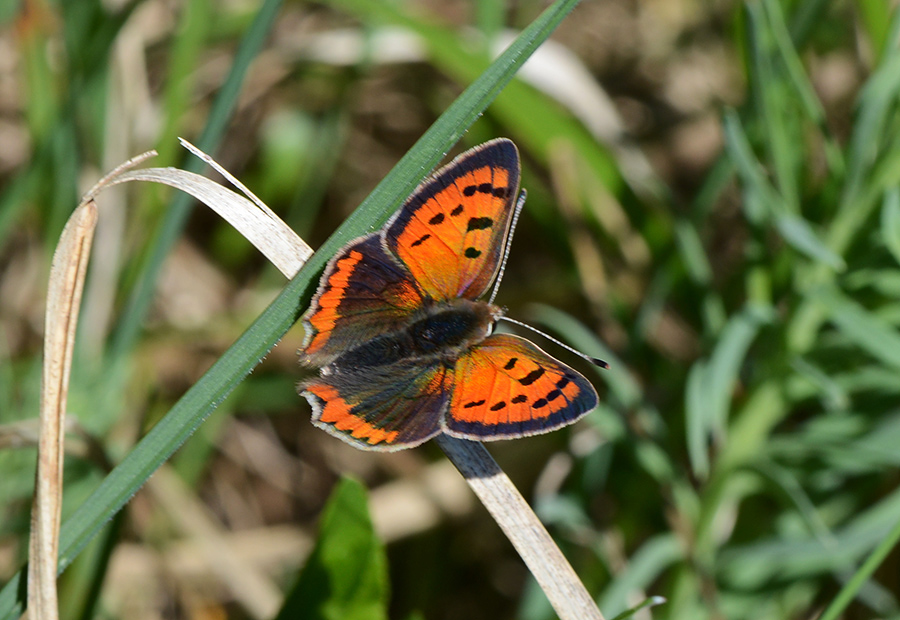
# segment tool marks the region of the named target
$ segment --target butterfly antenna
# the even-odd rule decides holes
[[[506,237],[506,242],[504,248],[504,252],[490,298],[487,302],[492,304],[498,292],[499,286],[504,274],[512,239],[518,220],[526,199],[527,193],[523,188],[518,197],[514,210],[509,231]]]
[[[578,356],[592,364],[601,368],[609,369],[609,364],[601,359],[589,356],[582,352],[570,346],[532,326],[514,319],[503,316],[499,320],[505,321],[527,329],[538,334],[566,350]]]

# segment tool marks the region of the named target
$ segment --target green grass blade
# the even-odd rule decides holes
[[[697,360],[688,372],[685,393],[685,416],[686,436],[688,455],[693,473],[699,479],[705,479],[709,473],[709,460],[707,443],[711,417],[710,409],[706,386],[707,382],[708,368],[707,362],[703,360]]]
[[[711,436],[723,436],[735,384],[751,343],[758,333],[761,326],[767,320],[765,311],[755,307],[748,307],[730,319],[723,330],[708,362],[697,361],[689,373],[686,394],[686,407],[689,455],[696,475],[702,477],[708,473],[707,444]]]
[[[884,201],[881,214],[881,231],[882,237],[886,246],[893,256],[896,261],[900,264],[900,190],[893,188],[887,192]]]
[[[510,46],[447,110],[363,203],[308,262],[248,329],[137,445],[101,484],[86,502],[76,509],[63,525],[60,543],[60,570],[64,569],[84,546],[129,499],[146,480],[190,435],[212,411],[256,365],[300,316],[311,293],[310,287],[331,255],[349,240],[383,222],[479,116],[503,86],[576,4],[576,0],[559,0],[541,14]],[[21,569],[0,592],[0,619],[18,618],[23,610],[24,584]]]
[[[836,271],[844,271],[846,267],[845,261],[828,247],[813,230],[809,222],[802,217],[786,213],[784,214],[776,214],[774,221],[776,228],[783,238],[794,248],[814,260],[823,264]]]
[[[752,2],[745,4],[749,17],[752,77],[754,81],[753,91],[757,99],[758,110],[761,122],[759,127],[764,133],[764,142],[770,159],[775,184],[782,199],[781,204],[790,214],[799,212],[799,189],[797,185],[797,153],[792,144],[796,135],[796,128],[792,126],[787,110],[789,99],[782,77],[773,65],[773,36],[763,12],[762,3]]]
[[[819,292],[815,297],[827,310],[830,317],[840,331],[848,338],[877,359],[890,366],[900,370],[900,336],[895,329],[870,311],[836,290],[832,289]]]
[[[725,132],[727,149],[745,186],[747,204],[745,210],[749,219],[756,224],[761,224],[763,219],[769,219],[788,244],[796,250],[817,262],[823,263],[835,270],[844,269],[844,261],[817,235],[808,221],[796,214],[794,209],[789,208],[782,197],[768,182],[763,174],[761,165],[754,156],[748,139],[735,112],[727,111],[725,115]]]
[[[635,591],[643,591],[650,587],[668,567],[684,558],[684,549],[675,535],[667,534],[649,539],[629,558],[629,564],[608,589],[600,596],[600,606],[607,615],[633,613],[636,609],[627,610],[628,599]]]
[[[843,174],[845,166],[840,149],[831,135],[826,124],[826,114],[794,45],[787,25],[785,21],[781,4],[774,0],[765,0],[763,7],[775,46],[785,67],[790,84],[799,97],[799,100],[806,115],[818,126],[824,137],[824,151],[832,174]]]
[[[855,597],[866,582],[873,574],[876,569],[882,564],[891,551],[895,549],[900,541],[900,519],[897,523],[872,552],[860,568],[844,586],[822,615],[818,620],[836,620],[839,616]]]

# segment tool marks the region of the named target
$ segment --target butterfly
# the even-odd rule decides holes
[[[319,375],[300,384],[300,391],[313,408],[312,423],[359,448],[390,451],[417,446],[441,433],[476,441],[515,438],[552,431],[575,421],[597,406],[598,396],[588,379],[522,337],[492,331],[504,310],[482,298],[502,271],[514,222],[524,203],[525,191],[519,195],[519,152],[511,140],[499,138],[468,150],[420,184],[381,230],[352,240],[328,262],[303,322],[306,332],[300,362],[320,369]]]

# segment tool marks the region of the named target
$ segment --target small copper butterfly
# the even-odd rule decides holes
[[[390,451],[416,446],[441,433],[470,440],[496,440],[544,433],[574,422],[598,405],[598,395],[588,379],[528,341],[515,335],[490,333],[504,310],[481,299],[502,270],[512,226],[524,202],[524,190],[519,198],[520,163],[517,147],[508,139],[495,139],[465,152],[423,182],[381,230],[351,241],[329,261],[303,322],[306,332],[302,363],[321,368],[320,375],[299,386],[313,410],[312,423],[359,448]]]

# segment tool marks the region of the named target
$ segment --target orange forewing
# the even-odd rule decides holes
[[[513,211],[513,204],[518,194],[519,168],[518,152],[511,141],[491,141],[460,156],[419,187],[389,224],[385,240],[387,246],[407,267],[423,292],[435,300],[447,300],[459,297],[476,299],[486,292],[496,274],[504,249]]]
[[[591,384],[578,372],[548,355],[531,342],[510,334],[497,334],[489,337],[461,357],[456,364],[454,388],[449,411],[444,422],[446,430],[452,435],[472,439],[500,439],[542,433],[569,424],[595,407],[598,401],[596,392]]]

